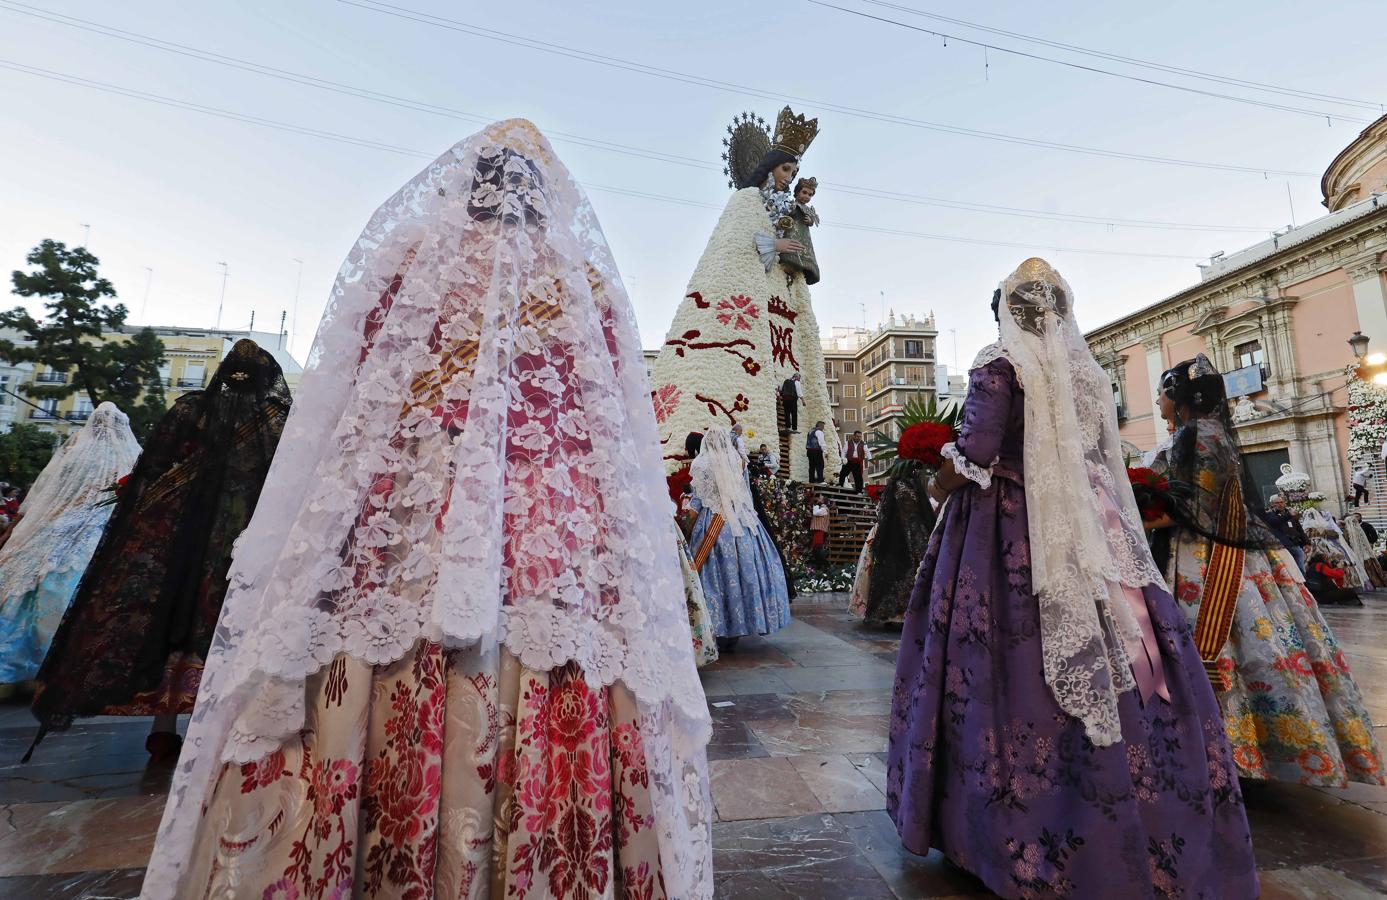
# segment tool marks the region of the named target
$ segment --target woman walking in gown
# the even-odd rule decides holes
[[[1239,776],[1251,779],[1271,779],[1342,788],[1349,781],[1384,784],[1383,758],[1371,731],[1373,724],[1343,654],[1298,569],[1244,499],[1258,496],[1244,487],[1240,450],[1229,419],[1223,378],[1204,355],[1183,362],[1164,373],[1158,398],[1163,416],[1179,426],[1171,447],[1157,456],[1151,468],[1196,487],[1193,497],[1173,503],[1173,521],[1151,523],[1169,528],[1171,550],[1166,579],[1190,625],[1215,687]]]
[[[144,898],[502,898],[712,897],[711,818],[705,750],[712,726],[694,663],[648,382],[630,305],[592,209],[543,136],[527,121],[493,124],[440,156],[378,209],[341,269],[261,504],[237,548],[228,598],[145,881]]]
[[[744,466],[727,429],[718,425],[706,431],[699,454],[690,465],[693,493],[691,508],[698,513],[688,541],[695,567],[699,572],[719,645],[730,650],[741,636],[774,633],[790,623],[790,611],[786,575],[771,537],[757,515]]]
[[[130,428],[128,417],[109,401],[96,407],[86,424],[72,434],[40,474],[22,508],[22,517],[0,554],[0,687],[33,680],[102,534],[102,530],[113,509],[106,492],[135,465],[141,449]]]
[[[934,846],[1003,897],[1196,897],[1225,900],[1257,896],[1258,888],[1245,813],[1214,698],[1182,618],[1149,556],[1123,461],[1107,379],[1091,357],[1074,318],[1071,288],[1045,262],[1031,258],[1005,281],[1000,292],[1000,342],[984,350],[972,367],[962,426],[931,489],[944,503],[906,613],[894,690],[888,761],[887,806],[906,847],[920,854]]]
[[[47,731],[67,729],[76,717],[103,715],[155,717],[146,746],[155,762],[176,757],[181,743],[175,729],[177,715],[191,711],[228,585],[228,571],[233,545],[254,512],[292,400],[280,367],[271,355],[247,338],[236,342],[205,389],[183,394],[156,424],[115,505],[96,550],[38,674],[39,689],[31,709],[41,724],[35,745]]]

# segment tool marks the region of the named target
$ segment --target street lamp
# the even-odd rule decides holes
[[[1368,350],[1370,339],[1359,331],[1356,330],[1347,342],[1350,346],[1356,359],[1362,359]]]

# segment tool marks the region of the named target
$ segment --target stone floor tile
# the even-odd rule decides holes
[[[839,665],[810,668],[797,668],[777,670],[776,675],[786,686],[786,692],[880,689],[884,685],[890,685],[894,677],[894,668],[881,661],[870,658],[858,665]]]
[[[725,822],[714,826],[714,864],[717,898],[821,900],[894,900],[897,896],[847,835],[843,826],[831,815],[812,815],[767,821]]]
[[[731,722],[719,723],[715,719],[712,738],[707,748],[707,755],[709,760],[756,758],[766,757],[770,755],[753,734],[745,722]]]
[[[712,797],[720,822],[800,816],[823,811],[821,803],[787,759],[774,757],[709,761]]]
[[[796,664],[785,652],[769,643],[762,641],[754,645],[746,644],[746,638],[732,651],[724,651],[720,655],[715,667],[719,671],[754,669],[779,668],[791,667]]]
[[[749,727],[763,747],[773,756],[789,756],[810,753],[844,753],[881,751],[886,749],[889,720],[887,715],[870,715],[858,716],[805,712],[792,721],[751,722]]]
[[[789,693],[792,689],[773,672],[762,670],[749,670],[719,669],[716,664],[699,671],[700,676],[706,696],[711,699],[746,694],[777,693]],[[789,669],[775,671],[795,671]]]
[[[147,861],[165,803],[164,796],[154,796],[55,803],[16,804],[0,807],[0,875],[58,874],[143,866]]]
[[[145,869],[118,869],[73,874],[0,877],[0,896],[9,900],[128,900],[139,897]]]
[[[854,767],[884,795],[887,789],[886,782],[887,768],[883,753],[848,753],[847,757]]]
[[[1375,857],[1357,860],[1343,860],[1328,862],[1326,866],[1345,875],[1351,880],[1374,890],[1383,896],[1387,896],[1387,857]]]
[[[1383,895],[1372,888],[1356,882],[1339,872],[1320,866],[1312,866],[1296,869],[1276,869],[1259,871],[1261,886],[1261,900],[1355,900],[1379,900]]]
[[[847,834],[899,898],[923,898],[962,897],[981,898],[994,896],[978,879],[949,862],[939,851],[933,850],[926,856],[915,855],[902,846],[893,823],[884,811],[841,814],[834,817],[845,827]]]
[[[1259,869],[1294,869],[1318,865],[1329,865],[1334,861],[1387,856],[1387,817],[1305,786],[1275,782],[1244,784],[1244,799],[1253,838],[1254,851]]]
[[[842,813],[885,809],[885,796],[849,760],[844,754],[804,755],[788,757],[791,764],[821,804],[824,811],[831,813]]]

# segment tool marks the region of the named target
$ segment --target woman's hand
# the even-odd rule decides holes
[[[1155,520],[1149,520],[1143,519],[1143,528],[1148,531],[1155,530],[1160,528],[1171,527],[1176,524],[1172,518],[1167,514],[1163,514]]]
[[[927,484],[927,492],[929,497],[937,504],[942,505],[948,497],[947,493],[940,487],[935,478],[931,477]]]
[[[789,252],[799,253],[804,251],[804,245],[797,240],[785,238],[782,238],[775,241],[775,250],[782,253]]]

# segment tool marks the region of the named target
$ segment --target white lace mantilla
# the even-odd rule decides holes
[[[976,366],[1006,355],[1025,385],[1025,441],[1023,456],[1034,591],[1039,601],[1045,677],[1061,708],[1083,722],[1087,736],[1099,747],[1122,740],[1116,695],[1136,685],[1125,645],[1140,638],[1139,627],[1120,589],[1163,583],[1149,552],[1121,452],[1115,410],[1106,378],[1089,351],[1074,316],[1072,289],[1047,263],[1032,258],[1002,284],[1001,344],[983,351]]]
[[[663,873],[672,897],[711,897],[710,819],[705,749],[712,727],[694,662],[649,383],[632,309],[596,218],[583,193],[532,124],[514,119],[491,126],[445,153],[376,211],[340,271],[254,518],[235,546],[230,585],[146,884],[146,897],[174,897],[194,821],[221,764],[258,759],[303,727],[306,679],[342,652],[375,665],[399,660],[421,638],[454,646],[502,644],[527,667],[542,671],[575,662],[594,686],[623,682],[659,730],[645,742]]]
[[[54,454],[33,485],[21,509],[22,516],[0,554],[0,615],[16,612],[7,606],[31,591],[47,577],[87,566],[114,507],[103,501],[112,499],[105,491],[133,468],[141,449],[130,428],[128,417],[110,402],[101,403],[83,427],[75,431]]]

